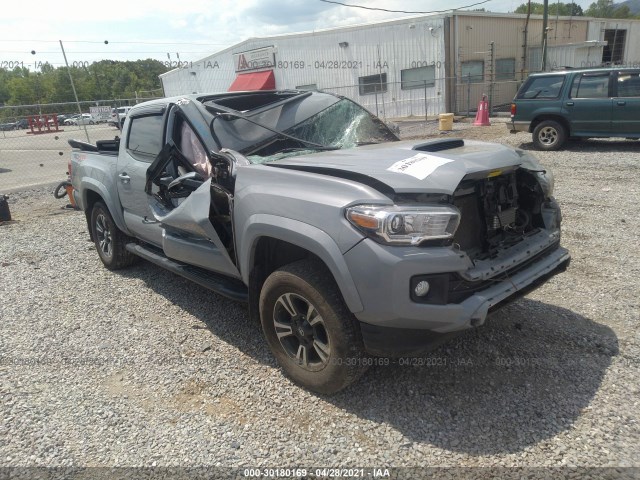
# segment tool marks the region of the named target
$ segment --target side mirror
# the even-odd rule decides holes
[[[217,173],[217,182],[230,192],[233,192],[235,184],[235,179],[237,167],[250,165],[251,163],[245,156],[238,152],[227,148],[223,148],[216,154],[225,159],[220,163],[224,163],[224,167]]]
[[[250,165],[251,163],[244,155],[234,150],[226,148],[222,148],[219,153],[227,156],[232,159],[233,163],[242,166]]]

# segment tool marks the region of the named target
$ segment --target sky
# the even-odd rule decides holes
[[[62,40],[70,65],[80,65],[104,59],[119,60],[131,60],[153,58],[172,66],[175,61],[195,61],[248,38],[314,30],[405,17],[410,15],[346,7],[315,0],[114,0],[96,2],[85,0],[31,1],[24,2],[4,2],[0,19],[0,68],[12,68],[15,64],[36,71],[44,61],[58,67],[64,64],[59,41]],[[397,10],[418,11],[431,11],[463,7],[482,0],[342,0],[346,3]],[[510,12],[525,0],[491,0],[473,8],[483,8],[495,12]],[[576,0],[585,10],[593,0]]]

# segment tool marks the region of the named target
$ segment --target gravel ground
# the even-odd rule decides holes
[[[358,383],[330,399],[314,395],[290,383],[275,366],[258,327],[250,322],[245,307],[227,300],[146,262],[122,272],[104,270],[88,236],[83,214],[63,209],[46,188],[14,193],[9,201],[15,221],[0,227],[0,419],[0,466],[214,466],[237,467],[321,466],[412,467],[437,466],[543,467],[548,466],[617,467],[640,466],[640,341],[638,329],[640,261],[637,202],[640,197],[640,141],[586,141],[573,143],[564,151],[537,155],[556,174],[556,195],[564,209],[563,242],[574,258],[569,269],[530,295],[496,313],[484,327],[469,332],[436,351],[421,364],[372,367]],[[479,128],[456,122],[455,133],[531,148],[529,134],[508,135],[503,124]],[[420,135],[425,126],[406,124],[401,127],[405,137]]]

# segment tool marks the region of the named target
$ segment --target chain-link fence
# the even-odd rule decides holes
[[[522,82],[514,80],[492,81],[484,76],[474,78],[469,75],[465,78],[441,78],[430,81],[414,82],[410,85],[402,82],[391,82],[369,85],[354,85],[338,87],[323,88],[322,91],[338,94],[354,100],[382,119],[388,120],[412,118],[429,122],[437,120],[439,114],[447,112],[465,116],[474,116],[484,94],[489,104],[489,111],[491,115],[501,112],[509,112],[512,100]]]
[[[477,110],[478,103],[485,94],[489,107],[489,113],[492,115],[502,112],[509,112],[511,103],[518,89],[522,82],[513,80],[497,82],[484,81],[476,82],[468,80],[456,83],[455,90],[455,113],[468,116],[474,115]]]
[[[357,102],[382,119],[396,119],[410,117],[417,117],[425,120],[446,111],[444,95],[440,93],[444,91],[444,85],[438,88],[436,84],[444,83],[444,79],[432,80],[434,81],[421,85],[413,85],[408,89],[400,82],[390,82],[378,84],[356,85],[322,88],[322,91],[344,96]]]
[[[69,138],[94,143],[98,140],[112,139],[121,133],[115,124],[110,124],[112,109],[122,106],[132,105],[151,98],[105,100],[80,102],[80,115],[77,102],[13,106],[0,107],[0,194],[14,190],[28,188],[33,186],[58,182],[65,180],[71,148],[68,143]],[[101,115],[94,113],[90,113],[93,107],[103,107]]]

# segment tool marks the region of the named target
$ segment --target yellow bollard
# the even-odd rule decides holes
[[[453,130],[453,124],[454,114],[452,113],[442,113],[440,114],[439,115],[439,130],[442,131],[449,131]]]

